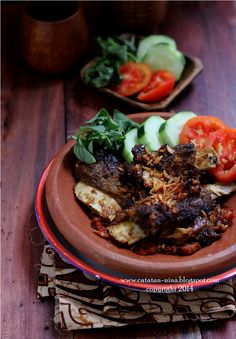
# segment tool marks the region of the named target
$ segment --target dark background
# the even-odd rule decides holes
[[[44,75],[30,69],[22,60],[20,53],[19,35],[23,2],[6,2],[2,3],[2,175],[3,179],[2,190],[2,293],[2,338],[36,338],[62,338],[53,328],[53,302],[42,303],[36,300],[36,289],[38,266],[42,249],[40,232],[32,231],[37,224],[33,214],[35,193],[40,176],[47,163],[64,143],[69,135],[73,134],[84,121],[93,115],[102,107],[110,109],[117,108],[127,114],[138,110],[103,96],[93,89],[85,87],[78,77],[80,68],[94,53],[94,35],[120,31],[105,8],[110,6],[110,3],[89,2],[83,3],[90,30],[90,47],[86,56],[78,62],[78,66],[71,73],[64,75]],[[219,117],[232,127],[236,126],[236,19],[235,6],[233,2],[220,1],[212,2],[170,2],[165,20],[154,31],[174,37],[181,51],[199,57],[205,67],[203,73],[168,107],[168,111],[190,110],[202,115],[214,115]],[[118,329],[90,330],[68,335],[67,338],[160,338],[233,338],[235,330],[235,319],[210,323],[183,323],[140,326]]]

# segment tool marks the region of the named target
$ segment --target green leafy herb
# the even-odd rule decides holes
[[[74,147],[74,152],[78,159],[84,159],[84,163],[85,162],[89,164],[93,164],[92,163],[96,162],[96,160],[92,154],[91,149],[90,147],[90,151],[86,149],[81,141],[79,141],[79,143],[78,141]]]
[[[113,113],[113,118],[116,122],[117,123],[122,127],[122,129],[126,131],[126,133],[130,130],[139,126],[139,124],[130,119],[122,113],[119,111],[115,109]]]
[[[114,110],[113,115],[113,119],[110,115],[107,110],[103,108],[91,119],[86,122],[86,125],[81,127],[74,138],[76,141],[74,148],[74,152],[77,158],[83,162],[90,164],[96,162],[94,155],[94,150],[100,148],[107,149],[113,151],[119,151],[123,148],[125,135],[128,131],[139,126],[139,125],[128,118],[122,113],[118,110]]]
[[[100,37],[96,38],[100,48],[100,52],[94,63],[84,71],[84,76],[85,82],[97,88],[104,87],[112,80],[117,84],[121,79],[118,71],[121,64],[125,64],[129,61],[136,61],[135,53],[136,53],[135,41],[135,37],[131,36],[129,40],[121,36],[115,37],[108,37],[105,41]]]

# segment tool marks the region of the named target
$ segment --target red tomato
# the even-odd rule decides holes
[[[122,79],[120,83],[115,90],[118,93],[123,96],[127,97],[132,95],[138,92],[150,82],[152,74],[152,71],[149,65],[142,63],[128,62],[128,63],[120,66],[119,72],[122,77]]]
[[[215,168],[214,168],[209,171],[215,178],[217,180],[221,182],[228,183],[236,180],[236,129],[226,128],[222,128],[213,133],[209,137],[209,143],[213,146],[217,153],[219,157],[220,164]]]
[[[197,116],[187,121],[183,127],[183,128],[180,135],[180,143],[188,143],[193,142],[197,148],[202,148],[206,146],[210,144],[208,140],[209,134],[218,130],[219,129],[227,127],[224,122],[219,119],[215,117],[209,116]]]
[[[159,101],[163,99],[171,93],[174,87],[175,82],[176,80],[175,76],[171,73],[167,71],[162,71],[160,70],[153,73],[151,80],[147,86],[143,88],[141,92],[137,97],[138,100],[146,102],[150,102]]]

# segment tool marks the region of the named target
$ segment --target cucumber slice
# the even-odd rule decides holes
[[[122,153],[122,155],[127,162],[132,162],[133,160],[132,148],[137,144],[137,128],[135,128],[131,130],[125,135],[124,146]]]
[[[176,42],[171,38],[167,36],[163,35],[151,35],[142,39],[139,43],[137,50],[137,59],[141,62],[144,57],[150,48],[160,43],[165,43],[171,45],[175,50],[176,48]]]
[[[158,149],[163,143],[160,137],[159,133],[159,129],[160,127],[165,121],[164,119],[158,116],[150,116],[138,129],[138,133],[137,131],[138,138],[137,143],[140,144],[145,144],[150,151],[154,151]]]
[[[182,53],[174,48],[168,44],[165,44],[161,43],[157,45],[156,45],[149,49],[145,56],[144,55],[143,61],[144,63],[149,64],[153,71],[162,70],[167,70],[174,74],[176,76],[176,80],[179,80],[181,76],[184,69],[185,63],[185,59]]]
[[[163,143],[167,144],[172,147],[176,146],[179,142],[179,137],[184,124],[190,119],[196,116],[196,114],[192,112],[188,112],[186,111],[184,112],[180,112],[175,115],[169,119],[163,124],[161,126],[159,132],[161,138],[163,142]]]

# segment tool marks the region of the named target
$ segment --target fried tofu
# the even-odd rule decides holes
[[[87,206],[99,215],[104,219],[110,221],[110,222],[116,217],[117,213],[121,211],[121,207],[120,206],[115,199],[98,189],[88,185],[81,181],[75,185],[74,191],[77,198]]]
[[[125,221],[121,222],[118,224],[107,227],[110,236],[114,238],[117,241],[121,243],[131,245],[136,242],[146,237],[147,236],[139,225],[130,220]]]

